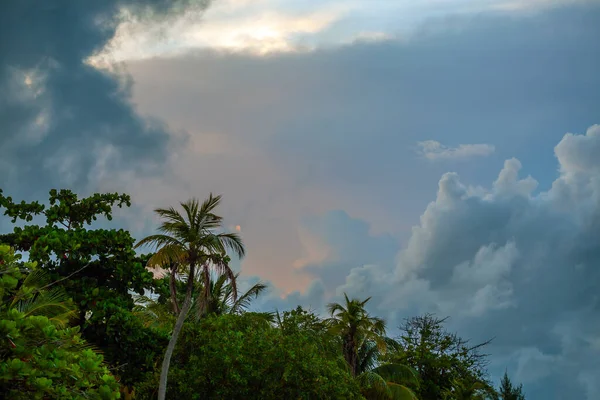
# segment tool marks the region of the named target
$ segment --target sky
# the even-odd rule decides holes
[[[474,341],[495,338],[489,348],[491,377],[497,381],[506,368],[513,379],[524,384],[528,400],[600,399],[600,90],[600,2],[568,0],[438,0],[408,1],[222,0],[211,3],[191,0],[110,0],[99,2],[11,0],[0,2],[0,188],[15,198],[43,200],[50,188],[70,188],[83,195],[105,190],[130,193],[134,204],[114,221],[140,238],[158,226],[152,209],[214,192],[223,195],[222,211],[229,229],[240,231],[247,248],[247,258],[235,263],[246,286],[260,279],[269,283],[269,292],[254,303],[257,310],[285,309],[300,304],[322,313],[325,303],[339,300],[344,292],[361,298],[372,296],[368,310],[387,319],[391,337],[404,318],[427,312],[450,317],[448,328]]]

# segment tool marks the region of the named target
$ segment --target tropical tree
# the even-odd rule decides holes
[[[233,282],[237,282],[240,273],[236,273],[233,280],[230,280],[228,275],[224,274],[219,275],[216,279],[212,279],[206,282],[203,274],[199,280],[200,292],[205,294],[207,285],[210,293],[206,306],[203,306],[203,302],[201,298],[196,301],[197,305],[197,317],[209,314],[219,315],[230,314],[240,314],[247,311],[252,301],[262,294],[267,288],[266,284],[262,282],[258,282],[253,285],[242,294],[236,292]]]
[[[210,195],[201,205],[198,200],[194,199],[181,203],[183,214],[171,207],[166,209],[159,208],[154,211],[163,220],[158,229],[160,233],[146,237],[136,244],[136,248],[141,246],[148,245],[154,246],[158,251],[148,260],[148,265],[162,267],[176,265],[186,267],[188,276],[184,302],[177,319],[162,363],[159,385],[158,400],[164,400],[166,395],[167,380],[170,360],[185,320],[191,307],[194,294],[196,272],[199,267],[206,283],[210,283],[210,273],[211,269],[226,275],[231,283],[235,298],[237,299],[237,288],[235,280],[235,275],[229,266],[230,259],[227,254],[228,250],[232,251],[240,258],[244,256],[245,251],[241,238],[235,233],[229,233],[217,232],[222,226],[223,219],[214,213],[222,197]],[[210,284],[206,284],[202,306],[204,310],[210,302]]]
[[[192,309],[196,306],[196,320],[208,315],[241,314],[247,312],[253,299],[257,298],[267,287],[266,283],[258,282],[242,293],[238,294],[235,299],[233,287],[227,275],[223,274],[210,281],[210,299],[206,307],[202,307],[204,289],[203,276],[199,277],[192,302]],[[182,274],[182,279],[175,282],[175,286],[171,285],[171,277],[165,277],[157,282],[156,291],[153,296],[144,295],[136,296],[135,314],[148,326],[155,326],[160,327],[173,326],[177,316],[172,307],[171,294],[165,291],[167,284],[170,292],[175,287],[176,299],[177,303],[181,303],[185,296],[185,289],[187,282],[187,277]],[[255,315],[264,317],[269,321],[274,319],[273,313],[262,312]],[[239,273],[235,277],[236,281]]]
[[[210,315],[195,323],[186,323],[174,353],[168,385],[169,398],[188,399],[268,400],[291,399],[303,400],[318,399],[362,399],[358,384],[351,376],[342,355],[323,351],[325,337],[316,337],[302,329],[281,330],[248,312],[240,315],[225,314],[220,316]],[[155,399],[155,381],[136,390],[136,399]]]
[[[486,375],[487,355],[479,351],[491,341],[471,345],[468,340],[463,339],[456,334],[447,332],[443,325],[447,318],[438,318],[430,314],[406,319],[404,324],[400,326],[401,334],[397,339],[399,347],[385,355],[385,361],[406,365],[415,369],[418,373],[420,383],[417,392],[418,397],[424,399],[441,399],[448,396],[453,399],[461,393],[471,391],[483,391],[481,385],[490,388]]]
[[[328,304],[327,308],[331,316],[327,321],[331,332],[341,338],[343,355],[349,366],[353,377],[358,375],[359,369],[359,350],[364,343],[371,340],[379,349],[384,349],[386,345],[385,336],[385,321],[380,318],[372,316],[365,310],[365,305],[370,299],[370,297],[362,301],[355,299],[350,300],[344,292],[345,304],[333,303]]]
[[[17,399],[43,398],[70,399],[96,398],[101,399],[119,399],[119,385],[103,363],[103,357],[95,352],[80,336],[78,326],[68,327],[69,322],[76,314],[77,310],[60,285],[50,281],[46,272],[38,269],[34,263],[19,263],[19,258],[9,246],[0,244],[0,339],[0,391],[6,398]]]
[[[126,194],[110,193],[96,193],[83,198],[68,190],[50,190],[47,203],[18,201],[4,195],[0,188],[0,205],[2,225],[7,227],[12,222],[10,233],[0,234],[0,241],[9,245],[17,251],[27,253],[30,261],[37,263],[37,269],[46,272],[49,280],[56,283],[53,288],[60,286],[73,301],[76,307],[76,315],[69,323],[78,327],[83,339],[102,351],[104,358],[114,372],[119,375],[121,385],[132,387],[155,369],[156,359],[163,353],[168,338],[166,334],[144,327],[131,312],[134,305],[133,294],[142,294],[153,287],[153,274],[146,269],[148,255],[138,255],[133,248],[135,241],[129,232],[122,229],[95,227],[95,221],[102,218],[112,220],[114,208],[129,207],[131,198]]]
[[[367,399],[408,399],[412,400],[417,398],[408,385],[418,385],[418,379],[415,371],[405,365],[390,363],[380,364],[379,359],[389,346],[393,347],[397,345],[393,340],[385,336],[385,322],[380,318],[371,316],[364,308],[370,297],[362,301],[355,299],[350,300],[344,292],[345,304],[332,303],[327,306],[331,316],[327,321],[330,332],[338,336],[341,341],[343,354],[352,374],[358,382],[362,393]]]

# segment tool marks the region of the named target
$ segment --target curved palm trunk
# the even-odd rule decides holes
[[[168,344],[162,364],[159,385],[158,400],[165,400],[166,395],[167,381],[171,358],[180,333],[182,329],[184,322],[191,307],[194,284],[195,264],[190,264],[190,272],[188,278],[186,294],[183,306],[174,326],[173,332]]]

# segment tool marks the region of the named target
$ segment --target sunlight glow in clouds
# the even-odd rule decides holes
[[[88,60],[90,64],[100,67],[123,61],[144,59],[159,56],[176,56],[193,50],[206,49],[229,52],[244,52],[261,56],[273,53],[307,51],[322,47],[341,45],[363,40],[391,40],[411,30],[428,18],[439,16],[495,10],[499,12],[518,12],[576,2],[584,0],[438,0],[423,2],[415,2],[411,0],[398,0],[394,2],[375,0],[368,2],[331,0],[296,2],[280,0],[221,0],[214,3],[204,12],[193,9],[181,15],[160,21],[143,21],[134,17],[133,13],[123,10],[120,24],[112,41],[100,52]]]
[[[314,10],[299,12],[291,12],[275,8],[262,8],[256,9],[255,4],[230,0],[216,3],[205,13],[191,11],[183,15],[157,24],[149,22],[142,23],[124,12],[122,20],[112,41],[98,54],[88,61],[93,65],[100,65],[108,63],[147,58],[155,56],[174,56],[196,49],[209,49],[231,52],[244,52],[260,55],[276,52],[287,52],[315,49],[311,37],[324,30],[344,15],[349,10],[347,6],[327,6]]]

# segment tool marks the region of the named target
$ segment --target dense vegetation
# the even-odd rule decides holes
[[[514,386],[506,373],[497,391],[489,380],[486,371],[486,355],[479,351],[489,342],[473,345],[444,329],[444,320],[429,314],[406,319],[397,338],[388,337],[386,321],[365,311],[369,300],[344,297],[343,302],[328,305],[329,315],[324,318],[301,308],[279,312],[258,313],[248,311],[251,302],[267,288],[260,282],[241,294],[237,286],[238,275],[230,269],[230,254],[242,258],[246,250],[239,235],[222,230],[222,217],[215,213],[221,197],[212,195],[204,202],[192,200],[181,204],[181,209],[169,208],[155,210],[162,221],[157,233],[137,242],[123,229],[99,229],[94,221],[101,217],[111,220],[114,207],[130,206],[130,197],[119,194],[97,194],[83,199],[68,190],[52,190],[47,203],[16,201],[0,192],[0,210],[13,228],[0,237],[0,392],[9,398],[60,399],[373,399],[407,399],[440,400],[487,399],[524,400],[522,385]],[[136,248],[152,244],[152,254],[136,254]]]

